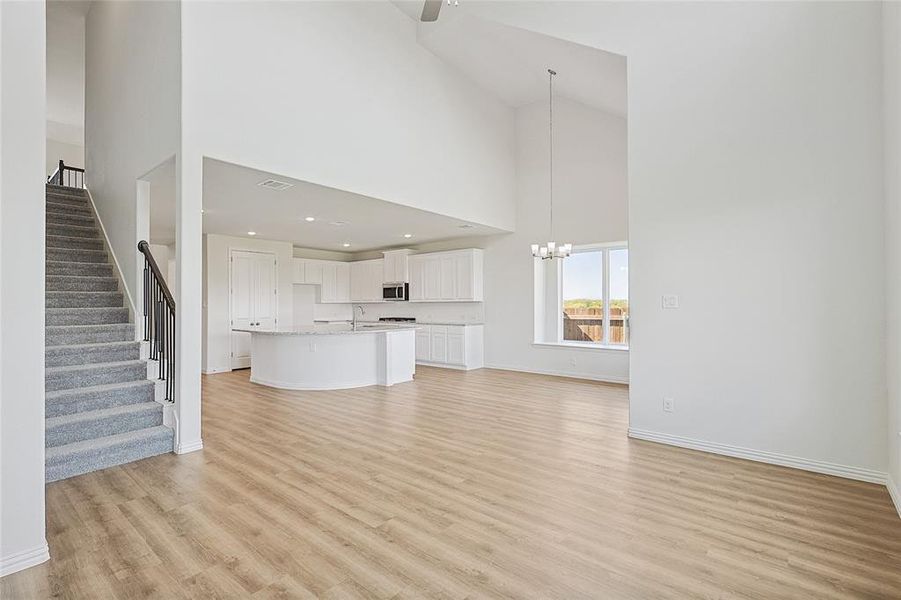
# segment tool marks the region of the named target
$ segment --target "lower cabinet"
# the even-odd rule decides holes
[[[483,325],[436,325],[418,324],[416,336],[416,362],[422,364],[467,370],[481,368],[483,364]]]

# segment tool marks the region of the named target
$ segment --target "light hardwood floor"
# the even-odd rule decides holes
[[[166,455],[52,484],[47,487],[48,535],[53,561],[0,580],[1,598],[523,598],[901,598],[901,522],[884,487],[627,439],[627,387],[492,370],[465,372],[419,368],[415,382],[394,387],[311,393],[278,391],[250,384],[246,370],[203,378],[203,451],[183,456]]]

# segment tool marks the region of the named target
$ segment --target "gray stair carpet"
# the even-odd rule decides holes
[[[85,192],[79,189],[48,185],[46,202],[46,253],[45,408],[46,481],[50,482],[173,451],[173,431],[163,425],[163,406],[154,401],[154,383],[147,379],[147,363],[140,359],[140,343],[135,341],[135,330],[126,307]]]

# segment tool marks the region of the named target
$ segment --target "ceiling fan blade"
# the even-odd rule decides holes
[[[421,17],[421,21],[426,22],[433,22],[437,20],[443,1],[444,0],[425,0]]]

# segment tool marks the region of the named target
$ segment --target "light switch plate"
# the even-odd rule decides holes
[[[679,309],[679,296],[672,294],[664,294],[662,297],[662,307],[665,309]]]

